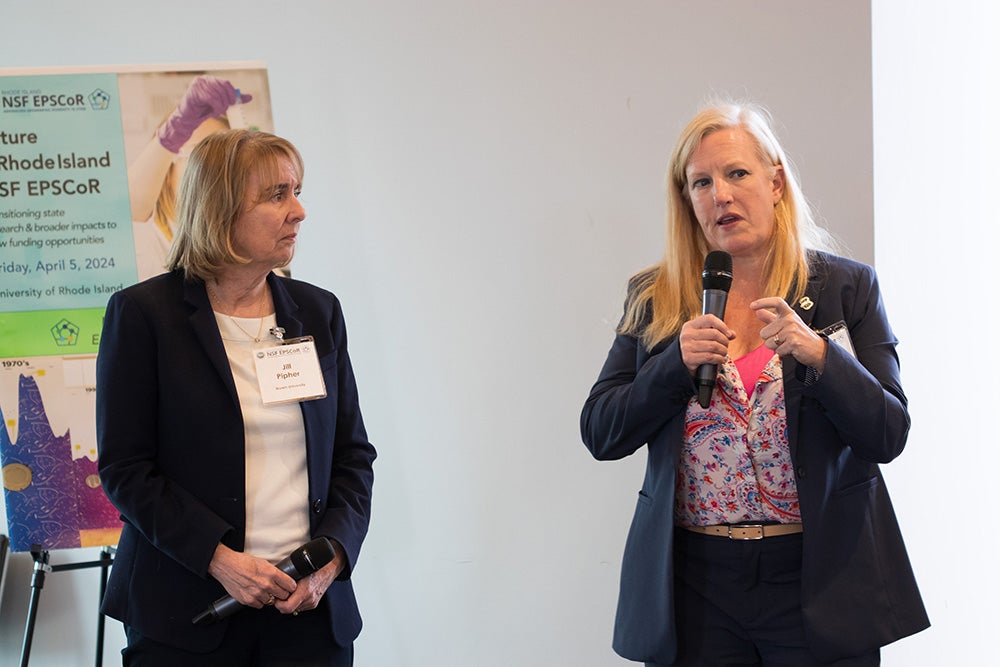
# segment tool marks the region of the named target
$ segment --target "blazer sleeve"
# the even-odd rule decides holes
[[[804,388],[803,395],[817,400],[843,441],[862,460],[877,463],[889,462],[901,453],[905,445],[910,424],[906,398],[901,386],[899,364],[895,349],[897,341],[889,325],[874,269],[862,264],[854,264],[856,271],[849,271],[852,280],[836,281],[856,358],[835,342],[829,342],[824,371],[816,382]],[[836,298],[835,294],[825,298]]]
[[[685,408],[695,390],[693,379],[681,359],[679,344],[676,338],[647,352],[638,339],[630,335],[618,334],[615,339],[599,376],[584,405],[581,416],[581,432],[584,443],[596,459],[603,460],[619,459],[629,455],[651,440],[655,433]]]
[[[173,479],[165,475],[158,464],[161,388],[158,377],[157,342],[163,332],[156,332],[140,307],[128,294],[120,292],[111,297],[106,311],[97,362],[96,389],[96,416],[99,474],[106,494],[127,522],[134,526],[154,546],[197,575],[204,577],[215,548],[232,526]],[[201,465],[192,449],[191,466]],[[188,418],[180,413],[178,419]]]
[[[336,418],[333,442],[333,451],[326,510],[315,533],[337,540],[344,548],[348,562],[338,579],[344,580],[350,578],[370,523],[373,482],[373,464],[377,452],[368,439],[361,412],[357,385],[348,351],[346,326],[339,300],[334,297],[334,310],[331,328],[335,349],[337,391]]]

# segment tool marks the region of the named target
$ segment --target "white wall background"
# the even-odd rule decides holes
[[[1000,387],[994,379],[994,345],[1000,321],[994,298],[998,217],[994,201],[1000,189],[1000,128],[998,124],[1000,59],[1000,5],[990,0],[927,1],[873,0],[873,23],[876,259],[894,328],[902,341],[899,351],[913,424],[906,454],[885,470],[934,627],[885,651],[887,665],[984,665],[995,664],[1000,580],[996,575],[998,533],[990,528],[996,506],[997,437],[993,420],[1000,402]]]
[[[299,145],[306,159],[306,221],[295,274],[336,291],[344,301],[369,433],[378,448],[373,525],[355,579],[367,627],[357,643],[358,666],[512,666],[627,664],[609,650],[620,557],[644,460],[597,464],[578,441],[577,415],[611,341],[627,275],[658,258],[662,248],[662,177],[674,136],[701,101],[715,92],[755,98],[771,107],[810,197],[856,258],[878,261],[914,407],[911,449],[887,471],[935,628],[885,651],[885,665],[938,665],[943,657],[985,656],[993,590],[980,593],[991,555],[974,549],[979,517],[990,513],[985,487],[966,488],[963,472],[982,467],[989,442],[977,415],[997,405],[996,388],[983,385],[957,418],[941,405],[950,383],[938,378],[955,340],[965,350],[992,333],[989,326],[945,326],[964,310],[947,278],[934,282],[927,273],[967,277],[959,252],[943,258],[941,226],[969,231],[977,244],[988,234],[997,141],[995,120],[980,96],[995,80],[997,11],[973,0],[949,3],[948,14],[905,0],[717,2],[564,0],[494,2],[306,1],[283,5],[247,0],[237,6],[181,0],[151,10],[143,3],[97,0],[82,4],[63,1],[5,6],[0,64],[14,66],[262,60],[269,66],[276,128]],[[89,571],[50,575],[44,590],[31,665],[92,665],[97,578]],[[18,553],[11,564],[0,610],[0,665],[17,664],[31,573],[30,557]],[[876,200],[872,197],[872,21],[874,28]],[[109,623],[106,664],[114,664],[123,639],[118,623]],[[53,562],[95,557],[86,551],[54,553]],[[956,109],[972,110],[953,128]],[[948,445],[948,460],[933,455]]]

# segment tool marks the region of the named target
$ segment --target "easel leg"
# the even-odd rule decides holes
[[[108,570],[113,563],[114,547],[104,547],[101,552],[100,560],[87,562],[49,565],[49,552],[41,549],[40,545],[33,545],[31,553],[35,563],[31,586],[31,594],[22,650],[20,667],[27,667],[29,657],[41,590],[44,586],[46,572],[68,571],[93,567],[100,567],[100,599],[98,605],[98,631],[96,665],[101,667],[103,660],[103,646],[105,619],[99,608],[106,590]]]
[[[29,658],[40,593],[44,585],[46,572],[49,571],[49,552],[44,550],[33,550],[31,552],[34,562],[34,570],[31,585],[31,593],[28,614],[22,648],[20,667],[27,667]]]
[[[100,579],[98,609],[98,627],[97,632],[96,667],[102,667],[103,661],[104,640],[105,628],[105,616],[101,611],[101,607],[107,586],[108,570],[113,561],[111,555],[112,551],[112,547],[105,547],[101,549],[100,558]]]

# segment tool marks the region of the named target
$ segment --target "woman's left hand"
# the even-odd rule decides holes
[[[342,546],[334,540],[330,540],[334,547],[335,557],[328,564],[304,578],[298,581],[295,591],[285,600],[278,600],[273,604],[277,610],[284,614],[295,614],[315,609],[329,587],[344,569],[346,562],[346,555]]]
[[[825,364],[827,341],[807,326],[793,309],[781,297],[767,297],[751,302],[750,307],[765,325],[759,333],[767,346],[781,356],[790,355],[803,365],[814,368],[822,374]]]

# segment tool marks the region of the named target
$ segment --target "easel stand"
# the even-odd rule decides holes
[[[100,594],[98,602],[98,623],[96,657],[95,667],[101,667],[103,660],[103,652],[105,617],[100,611],[100,605],[106,590],[108,570],[112,564],[114,548],[106,546],[102,548],[99,560],[86,562],[49,565],[49,552],[40,548],[40,545],[33,545],[31,552],[34,562],[34,570],[31,583],[31,594],[22,649],[20,667],[27,667],[29,658],[40,593],[44,586],[46,573],[65,571],[97,567],[101,567],[100,586]]]

